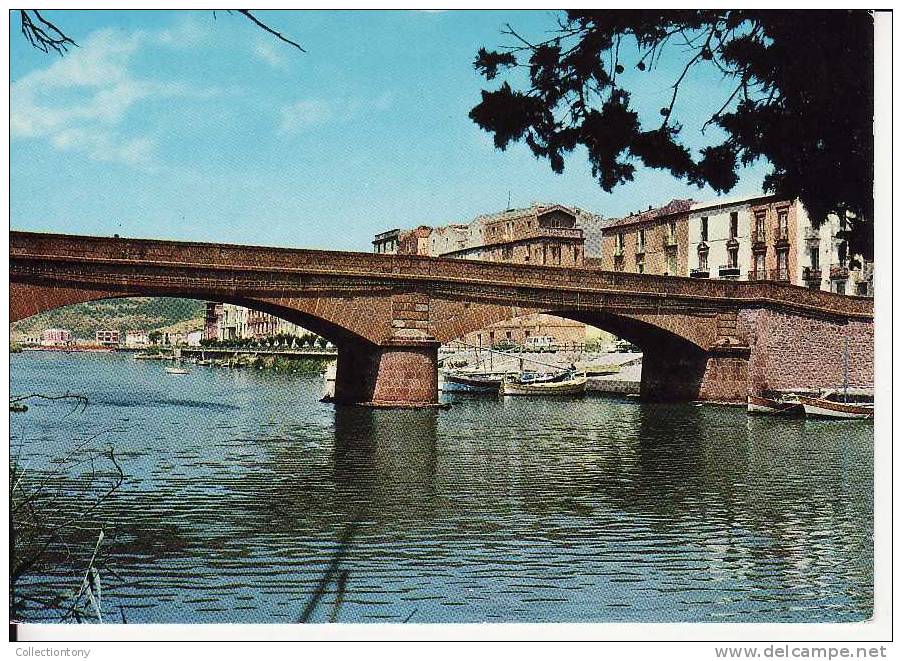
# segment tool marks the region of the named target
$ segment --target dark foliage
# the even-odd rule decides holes
[[[518,44],[495,52],[480,48],[473,66],[490,81],[504,68],[524,68],[529,74],[529,86],[518,90],[505,81],[497,90],[483,90],[481,101],[470,112],[471,120],[493,135],[499,149],[523,140],[538,158],[547,158],[555,173],[564,170],[564,156],[580,145],[586,148],[594,176],[606,191],[633,179],[636,164],[669,171],[675,177],[725,193],[737,183],[737,168],[765,157],[774,168],[765,181],[765,192],[802,200],[816,225],[832,213],[850,218],[850,252],[873,257],[873,16],[867,11],[604,10],[566,12],[552,38],[532,44],[509,26],[504,32]],[[673,120],[680,87],[688,72],[696,65],[718,68],[726,81],[722,108],[705,123],[721,127],[727,135],[723,141],[706,146],[695,156],[679,141],[682,127]],[[684,60],[668,105],[660,108],[661,126],[644,127],[618,77],[629,65],[652,76],[663,51]],[[631,42],[639,47],[638,62],[621,62],[621,46]]]

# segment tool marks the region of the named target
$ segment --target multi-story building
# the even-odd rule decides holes
[[[397,254],[408,255],[430,255],[430,236],[432,232],[432,228],[428,226],[420,226],[412,230],[401,231],[398,239]]]
[[[549,205],[535,204],[528,208],[508,210],[494,215],[477,217],[471,224],[467,246],[441,255],[446,257],[556,266],[582,266],[585,258],[583,230],[577,226],[577,212],[561,205]]]
[[[501,343],[509,343],[524,346],[530,345],[530,339],[550,338],[550,345],[565,346],[584,343],[586,339],[586,328],[584,324],[547,314],[540,313],[496,323],[485,329],[467,334],[462,341],[473,346],[488,347]]]
[[[499,213],[479,216],[469,223],[455,223],[435,228],[420,226],[412,230],[397,232],[397,254],[420,254],[453,258],[558,266],[582,266],[585,259],[583,227],[597,227],[598,217],[584,211],[555,204],[534,204],[527,208],[506,210]],[[462,341],[476,345],[489,346],[504,340],[524,345],[526,338],[541,335],[551,336],[556,344],[569,344],[585,340],[585,325],[549,315],[530,315],[519,319],[494,325],[482,332],[468,334]],[[394,231],[377,234],[373,242],[375,249],[387,245]]]
[[[602,231],[601,257],[592,259],[591,264],[605,270],[675,276],[685,274],[688,242],[688,215],[693,200],[675,199],[665,205],[630,214],[603,224]]]
[[[73,343],[71,333],[68,329],[50,328],[42,331],[41,336],[41,346],[65,346]]]
[[[95,342],[100,345],[107,346],[118,346],[120,343],[120,330],[99,330],[95,332]]]
[[[689,214],[688,270],[685,274],[691,277],[778,281],[842,294],[873,295],[873,265],[849,254],[844,236],[845,224],[833,214],[816,229],[801,202],[780,199],[775,196],[757,196],[742,199],[694,204]]]
[[[394,229],[375,235],[373,242],[372,240],[374,254],[396,254],[398,250],[400,234],[400,229]]]
[[[281,334],[290,334],[299,336],[308,333],[305,329],[273,315],[246,308],[238,305],[208,302],[206,308],[203,335],[203,339],[223,341],[246,339],[260,339]]]
[[[448,224],[450,225],[432,228],[429,237],[429,247],[428,254],[434,256],[439,256],[465,249],[469,243],[470,231],[469,225],[463,224]]]

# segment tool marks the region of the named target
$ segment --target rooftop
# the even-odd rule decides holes
[[[614,219],[607,224],[604,228],[618,227],[654,221],[664,217],[683,212],[687,212],[692,208],[695,201],[691,199],[674,199],[664,205],[656,208],[650,208],[644,211],[632,213],[622,218]]]

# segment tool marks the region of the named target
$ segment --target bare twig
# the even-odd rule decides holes
[[[240,10],[234,10],[247,18],[260,28],[276,37],[278,39],[296,48],[302,52],[306,52],[306,50],[297,43],[269,26],[261,21],[252,14],[250,10]]]
[[[45,53],[52,51],[62,55],[72,46],[78,47],[77,43],[65,34],[55,25],[43,17],[38,10],[20,10],[21,30],[23,34],[32,46]]]

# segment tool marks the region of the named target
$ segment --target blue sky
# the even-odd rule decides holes
[[[511,43],[500,31],[507,22],[536,39],[555,26],[553,11],[503,11],[257,12],[259,16],[307,48],[303,54],[259,30],[242,17],[219,12],[53,11],[44,12],[81,45],[62,58],[33,50],[21,35],[16,15],[11,22],[11,224],[14,229],[370,251],[372,235],[389,228],[462,221],[507,207],[509,191],[513,207],[546,200],[573,205],[613,217],[676,197],[714,198],[712,190],[688,186],[659,171],[639,169],[635,181],[606,193],[595,183],[583,154],[572,153],[563,175],[556,175],[521,143],[501,153],[467,115],[487,84],[471,67],[477,49]],[[674,110],[690,147],[705,144],[697,131],[731,91],[717,73],[696,69],[689,76]],[[673,47],[655,72],[642,74],[626,66],[638,102],[655,112],[665,105],[685,55]],[[758,193],[767,168],[763,163],[746,170],[730,196]]]

